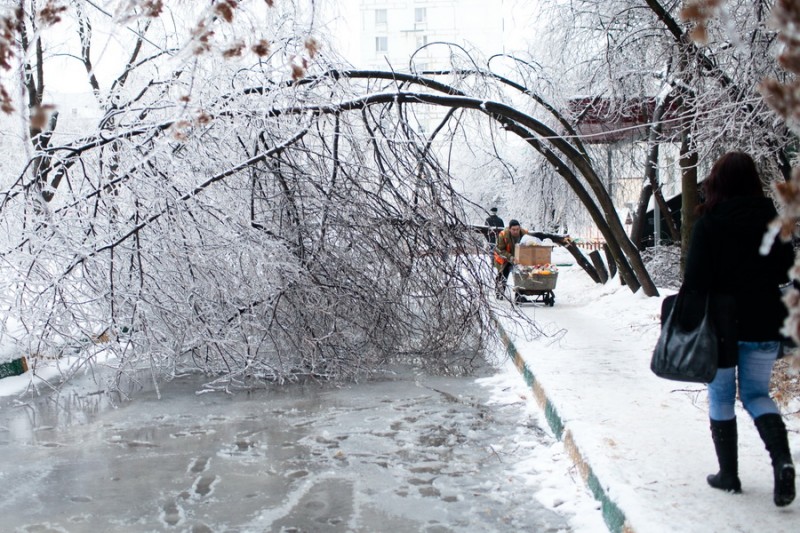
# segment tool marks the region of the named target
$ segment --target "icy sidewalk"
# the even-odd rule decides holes
[[[552,336],[536,338],[510,319],[501,323],[508,335],[508,348],[546,414],[551,427],[571,452],[591,490],[603,505],[604,518],[611,531],[668,532],[794,532],[798,530],[800,500],[781,510],[772,504],[772,473],[769,458],[748,415],[737,405],[739,422],[741,496],[710,489],[705,476],[718,470],[708,427],[706,391],[702,385],[666,381],[655,377],[649,370],[650,356],[659,332],[660,298],[648,298],[619,285],[615,279],[606,286],[595,285],[582,270],[572,267],[560,270],[555,307],[523,306],[523,311]],[[795,462],[800,464],[800,421],[796,414],[786,417]],[[798,411],[797,399],[783,412]]]

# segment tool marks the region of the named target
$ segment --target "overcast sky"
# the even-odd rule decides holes
[[[454,22],[455,34],[453,39],[460,44],[469,42],[485,56],[500,52],[518,50],[537,34],[532,29],[532,14],[539,2],[528,0],[460,0],[458,4],[458,18]],[[323,0],[317,4],[320,8],[314,19],[313,32],[348,61],[358,66],[363,66],[364,60],[360,41],[364,24],[364,17],[359,0]],[[62,93],[89,93],[90,89],[83,66],[75,56],[78,44],[76,28],[70,18],[66,17],[57,26],[47,29],[48,51],[52,53],[48,59],[50,67],[46,72],[45,86],[47,90]],[[133,33],[124,26],[112,25],[110,19],[101,14],[93,27],[93,61],[102,88],[108,88],[112,80],[119,75],[127,57],[127,51],[123,53],[124,42],[128,42]],[[496,35],[486,28],[487,12],[493,19],[494,27],[500,27],[497,21],[502,18],[503,35]],[[169,17],[160,23],[168,23],[175,19]],[[257,17],[254,17],[253,27],[258,28]],[[405,68],[406,62],[394,66],[398,68]],[[433,31],[432,39],[438,38]]]

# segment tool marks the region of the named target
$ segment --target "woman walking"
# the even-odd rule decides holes
[[[795,473],[785,426],[778,407],[768,394],[773,365],[780,352],[780,330],[787,313],[778,285],[788,282],[788,271],[794,260],[792,245],[775,240],[766,256],[759,253],[768,224],[777,216],[772,200],[766,197],[754,162],[748,154],[731,151],[716,161],[703,185],[704,201],[698,209],[701,216],[694,225],[688,251],[683,286],[690,294],[725,293],[733,296],[735,309],[726,310],[733,315],[736,341],[733,351],[721,349],[718,372],[708,387],[711,434],[719,464],[719,472],[708,476],[707,481],[712,487],[735,493],[742,492],[738,471],[737,424],[734,407],[737,388],[744,408],[752,419],[771,457],[773,468],[775,506],[786,506],[795,499]]]

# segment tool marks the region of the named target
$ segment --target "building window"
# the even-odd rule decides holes
[[[428,44],[428,37],[427,35],[423,35],[421,36],[417,36],[416,40],[416,44],[417,48],[420,48]]]
[[[375,9],[375,25],[387,25],[387,9]]]
[[[417,7],[419,8],[415,8],[415,23],[419,24],[421,23],[425,23],[427,18],[426,9],[425,7]]]
[[[375,51],[378,53],[384,53],[388,51],[388,36],[377,36],[375,39]]]

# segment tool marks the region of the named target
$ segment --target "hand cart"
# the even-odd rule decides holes
[[[514,295],[513,302],[516,304],[541,302],[548,306],[553,307],[555,300],[555,296],[553,290],[556,285],[558,274],[556,268],[550,265],[523,266],[515,265],[513,271],[513,291]],[[528,298],[531,295],[532,299]]]

